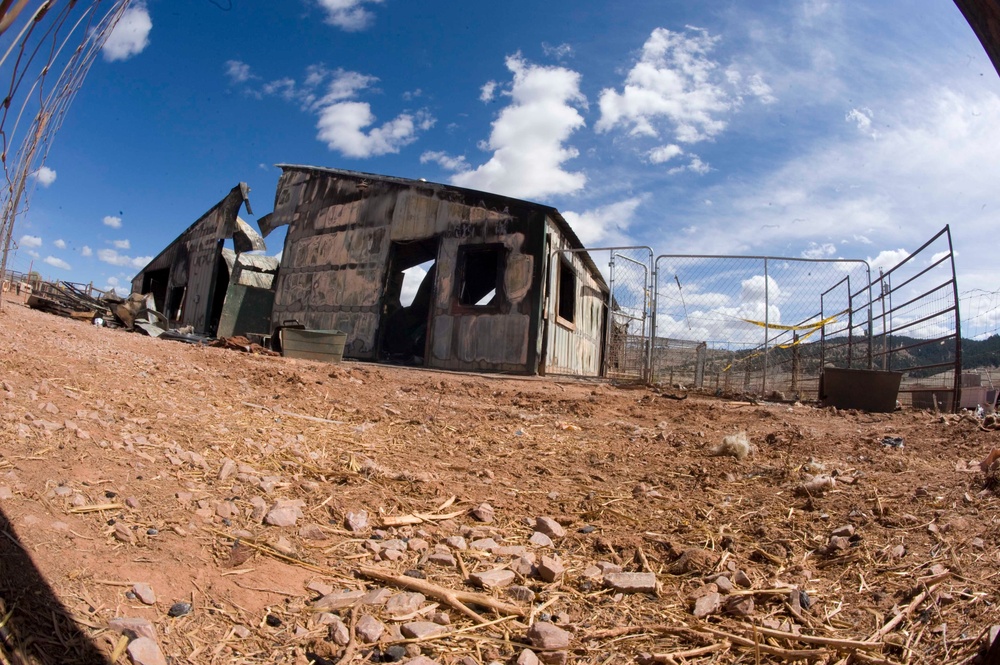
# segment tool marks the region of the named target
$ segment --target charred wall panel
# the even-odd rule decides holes
[[[300,173],[286,171],[279,185],[278,201],[282,201],[271,216],[270,224],[290,223],[279,273],[272,326],[294,319],[311,329],[337,329],[349,334],[344,351],[348,357],[372,359],[376,356],[378,314],[389,247],[389,236],[397,193],[393,187],[379,181],[359,189],[357,181],[326,176],[316,176],[303,180]]]

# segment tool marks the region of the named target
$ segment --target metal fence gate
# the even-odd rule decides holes
[[[880,369],[903,372],[900,397],[904,403],[953,410],[962,406],[961,348],[957,285],[950,231],[948,226],[894,267],[874,277],[867,261],[763,256],[671,255],[653,256],[651,248],[642,246],[587,249],[608,283],[602,376],[613,379],[662,383],[726,394],[745,394],[783,398],[817,398],[823,368]]]

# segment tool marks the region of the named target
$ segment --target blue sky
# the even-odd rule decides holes
[[[968,24],[949,0],[696,2],[663,0],[475,3],[380,0],[193,1],[134,3],[91,70],[34,184],[30,208],[16,228],[15,270],[33,265],[47,277],[121,287],[153,256],[241,180],[250,183],[254,220],[272,210],[279,163],[312,164],[450,183],[542,202],[559,208],[588,246],[642,244],[659,253],[747,253],[799,257],[868,259],[886,268],[950,223],[958,250],[959,288],[997,290],[992,245],[1000,220],[1000,79]]]

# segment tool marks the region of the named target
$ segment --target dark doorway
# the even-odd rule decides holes
[[[165,268],[157,270],[148,271],[143,274],[143,281],[141,289],[141,294],[152,294],[153,296],[156,310],[162,312],[166,306],[168,283],[170,272],[169,268]]]
[[[430,312],[434,292],[438,243],[436,239],[392,243],[382,300],[379,336],[379,359],[400,364],[423,366],[425,361]]]

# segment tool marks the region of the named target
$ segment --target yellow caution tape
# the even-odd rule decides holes
[[[817,322],[809,324],[795,326],[775,324],[745,319],[741,319],[742,321],[770,329],[781,330],[790,330],[794,331],[801,330],[814,330],[833,322],[838,318],[838,314]]]

